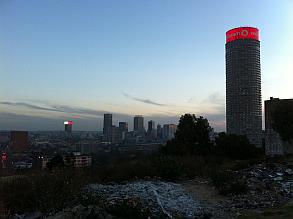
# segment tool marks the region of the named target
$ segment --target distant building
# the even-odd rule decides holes
[[[52,157],[42,157],[41,160],[41,165],[42,169],[46,169],[47,167],[47,163],[51,161]]]
[[[163,134],[162,126],[159,124],[157,126],[157,138],[160,142],[162,140]]]
[[[112,143],[113,144],[117,144],[122,142],[122,135],[120,130],[119,127],[114,126],[110,126],[112,127],[108,128],[108,141]]]
[[[284,103],[289,104],[293,106],[293,99],[283,99],[275,98],[271,97],[270,100],[266,100],[265,103],[265,151],[267,155],[281,155],[289,153],[292,154],[293,152],[293,147],[292,143],[282,141],[281,138],[277,132],[273,130],[272,123],[273,125],[273,120],[272,116],[275,110],[279,105]]]
[[[249,27],[238,27],[230,30],[226,32],[226,111],[227,134],[245,135],[251,143],[259,147],[262,147],[262,113],[261,90],[261,76],[259,31],[257,28]]]
[[[64,121],[65,128],[65,132],[70,133],[72,132],[72,129],[73,121]]]
[[[122,140],[125,140],[126,136],[126,134],[128,131],[128,123],[126,122],[119,122],[119,128],[121,135]]]
[[[112,125],[112,114],[104,114],[103,129],[103,134],[105,138],[105,140],[108,140],[108,132],[110,127],[111,129]]]
[[[2,169],[7,168],[7,166],[8,156],[6,152],[2,152],[1,157],[1,168],[4,168]]]
[[[177,128],[177,125],[173,124],[165,124],[163,127],[162,133],[162,137],[164,141],[170,140],[174,138],[175,137],[175,133]]]
[[[92,164],[92,157],[89,155],[76,155],[75,158],[74,162],[74,166],[75,168],[79,168],[90,167]]]
[[[128,123],[126,122],[119,122],[119,128],[121,132],[128,132]]]
[[[26,151],[30,149],[30,147],[28,133],[27,131],[11,131],[10,138],[9,148],[12,153],[21,153]]]
[[[144,134],[145,130],[144,125],[144,120],[143,116],[139,115],[136,115],[134,118],[134,132],[141,134]]]
[[[147,142],[148,141],[152,142],[156,140],[157,136],[157,132],[156,128],[155,123],[153,120],[149,120],[151,121],[148,121],[147,138]]]

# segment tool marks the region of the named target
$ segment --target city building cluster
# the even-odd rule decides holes
[[[157,152],[162,144],[174,138],[177,127],[175,124],[167,124],[161,125],[152,120],[147,122],[147,130],[144,125],[144,117],[140,115],[134,116],[133,123],[133,130],[129,130],[128,122],[120,121],[117,125],[113,124],[113,115],[109,113],[104,114],[103,128],[103,132],[82,132],[74,131],[73,127],[74,121],[64,121],[64,131],[50,132],[6,131],[0,132],[1,160],[1,167],[5,169],[10,168],[18,169],[33,168],[46,168],[48,163],[57,155],[61,155],[65,165],[77,168],[90,166],[94,161],[92,157],[103,157],[115,154],[135,154],[139,153],[146,154]],[[267,155],[282,155],[288,153],[293,153],[293,147],[292,142],[283,142],[277,132],[272,129],[273,120],[272,115],[275,109],[282,103],[293,104],[293,99],[282,99],[270,97],[270,100],[266,100],[264,105],[265,117],[265,130],[262,130],[262,114],[261,81],[260,52],[259,29],[251,27],[242,27],[232,29],[226,32],[226,128],[227,134],[245,135],[251,143],[258,147],[262,147]]]
[[[142,115],[138,115],[134,116],[133,129],[132,131],[129,131],[127,122],[119,122],[118,126],[113,125],[113,118],[112,120],[113,114],[104,114],[103,133],[103,140],[112,144],[131,143],[129,144],[148,143],[162,143],[172,139],[174,136],[176,131],[177,125],[173,124],[164,124],[162,127],[160,124],[156,125],[155,121],[151,120],[147,122],[148,126],[146,131],[144,124],[144,118]]]

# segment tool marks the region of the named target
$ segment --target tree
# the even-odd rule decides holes
[[[209,135],[212,129],[209,125],[208,120],[201,116],[197,118],[194,114],[185,114],[180,117],[179,123],[175,134],[175,138],[167,143],[166,147],[164,149],[166,153],[173,154],[199,154],[204,155],[210,152],[211,145]]]
[[[216,139],[216,152],[220,155],[234,159],[247,159],[254,158],[258,156],[262,153],[261,149],[255,147],[254,145],[250,144],[248,139],[246,136],[236,135],[235,134],[227,135],[226,133],[222,132],[223,133],[219,133],[219,135]]]
[[[289,141],[293,139],[293,104],[288,102],[281,102],[272,113],[272,122],[273,120],[272,126],[275,131],[278,132],[283,141]]]

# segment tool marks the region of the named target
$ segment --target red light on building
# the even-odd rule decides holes
[[[1,158],[2,161],[7,161],[7,154],[4,152],[3,151]]]
[[[73,121],[64,121],[65,129],[66,132],[71,133],[72,131],[72,129]]]
[[[67,125],[73,125],[73,121],[65,121],[64,124]]]
[[[259,30],[257,28],[249,27],[238,27],[240,28],[235,28],[230,30],[226,32],[226,43],[236,40],[243,39],[250,39],[259,40]]]

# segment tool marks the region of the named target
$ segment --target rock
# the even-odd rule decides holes
[[[134,209],[139,209],[147,215],[144,216],[157,217],[178,217],[191,218],[200,217],[204,214],[203,209],[199,201],[195,200],[183,189],[182,185],[170,182],[152,181],[139,181],[123,184],[109,185],[95,184],[91,184],[85,188],[85,192],[86,196],[90,196],[98,198],[111,209],[114,209],[122,205],[123,206]]]

